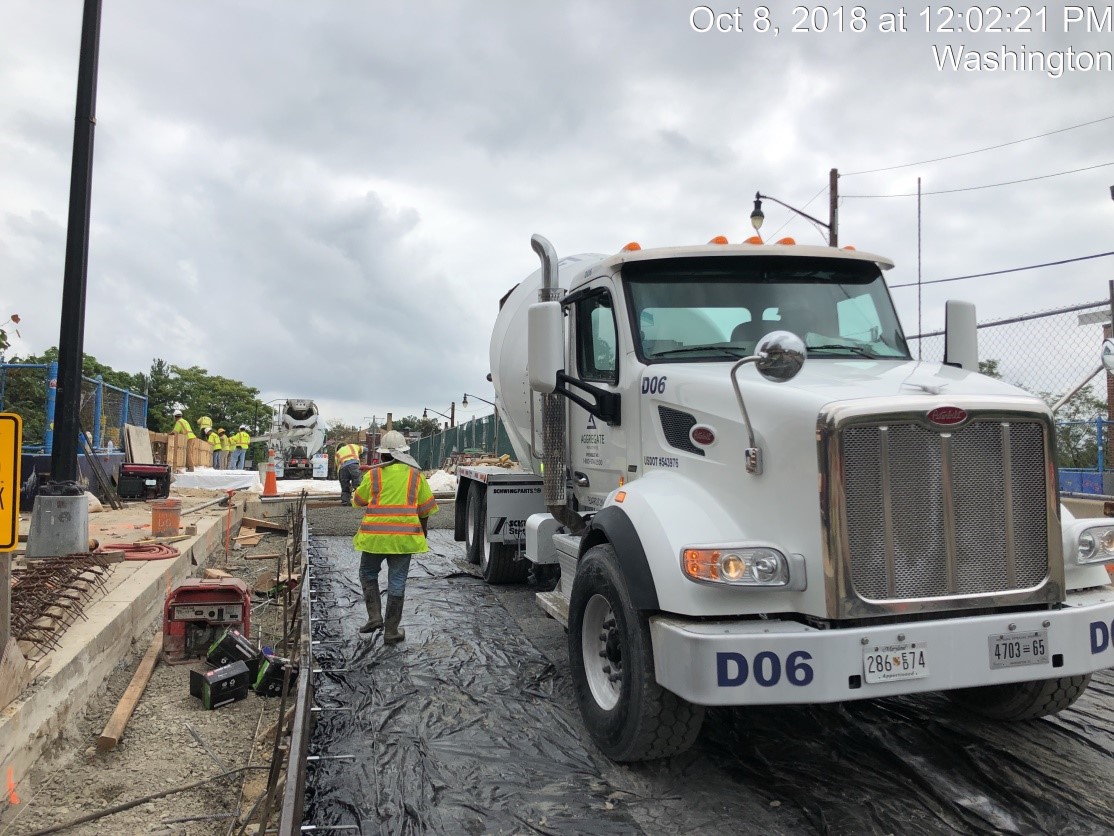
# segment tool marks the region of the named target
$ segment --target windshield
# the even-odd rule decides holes
[[[908,348],[878,266],[872,262],[816,257],[748,256],[671,259],[628,263],[623,269],[640,357],[652,361],[728,361],[751,354],[760,338],[775,330],[789,330],[804,340],[810,357],[841,358],[911,359]]]

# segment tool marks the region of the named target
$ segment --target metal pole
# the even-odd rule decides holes
[[[829,189],[829,245],[832,247],[838,247],[838,171],[835,167],[830,170]]]
[[[99,450],[102,446],[101,429],[101,421],[103,414],[103,401],[104,385],[102,376],[98,375],[95,380],[95,390],[92,435],[92,447]]]
[[[80,49],[67,237],[59,346],[59,368],[57,441],[52,450],[51,478],[53,483],[75,483],[78,475],[77,451],[86,293],[96,94],[101,8],[101,0],[85,0]]]
[[[46,421],[44,429],[44,454],[52,455],[55,416],[56,412],[56,402],[58,367],[57,361],[51,361],[48,368],[47,377],[47,388],[45,409],[46,413]]]

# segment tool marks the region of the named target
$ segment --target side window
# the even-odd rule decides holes
[[[577,358],[578,373],[582,379],[590,381],[618,383],[618,373],[616,328],[611,297],[605,290],[589,296],[576,304]]]

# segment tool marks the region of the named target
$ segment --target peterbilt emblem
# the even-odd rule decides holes
[[[967,412],[961,408],[949,406],[942,406],[934,409],[927,413],[927,419],[932,423],[943,426],[953,426],[964,422],[968,416]]]

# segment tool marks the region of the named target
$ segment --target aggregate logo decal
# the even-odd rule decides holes
[[[1114,621],[1109,624],[1102,621],[1090,622],[1089,628],[1090,636],[1090,647],[1092,655],[1102,653],[1110,649],[1114,640]]]
[[[954,426],[962,423],[967,420],[967,412],[961,408],[949,406],[942,406],[934,409],[927,413],[926,418],[933,423],[942,426]]]

